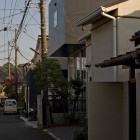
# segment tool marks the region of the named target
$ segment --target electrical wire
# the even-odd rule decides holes
[[[24,34],[25,32],[25,36],[26,35],[32,39],[36,42],[37,40],[30,35],[26,33],[28,32],[23,31]]]
[[[35,12],[32,16],[30,13],[31,17],[27,23],[26,22],[25,28],[27,26],[36,14],[38,12]]]
[[[13,15],[15,14],[15,10],[17,2],[17,0],[16,0],[13,12]],[[10,23],[10,27],[11,26],[14,16],[12,16]]]
[[[13,0],[12,0],[11,5],[10,11],[10,15],[9,18],[8,23],[10,22],[11,11],[13,2]],[[6,25],[8,26],[10,24]]]
[[[5,0],[4,7],[4,13],[3,22],[1,26],[1,30],[3,27],[3,25],[5,21],[5,12],[6,4],[6,0]]]
[[[27,55],[32,58],[33,56],[24,52],[19,49],[21,53]]]
[[[22,25],[23,27],[24,20],[26,16],[26,12],[28,11],[28,6],[29,8],[30,2],[32,0],[28,0],[28,2],[25,8],[24,14],[19,27],[17,33],[17,38],[18,38],[22,30]]]
[[[8,16],[5,17],[5,19],[10,17],[14,17],[15,16],[23,13],[23,11],[22,11],[20,12],[19,12],[15,14]],[[0,20],[3,20],[3,18],[0,18]],[[9,22],[9,24],[10,24],[10,23]]]
[[[25,59],[28,61],[31,61],[28,59],[18,50],[19,54]]]

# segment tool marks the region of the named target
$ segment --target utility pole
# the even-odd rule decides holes
[[[10,55],[9,50],[10,42],[8,42],[8,75],[10,80],[11,80],[10,67]]]
[[[46,0],[40,0],[40,7],[41,21],[41,42],[42,56],[42,61],[44,61],[46,59],[47,55],[47,47],[46,32]]]
[[[41,22],[41,55],[42,61],[45,61],[47,57],[47,47],[46,32],[46,0],[40,0],[40,6]],[[47,119],[48,111],[48,102],[47,104],[48,100],[48,89],[44,90],[46,91],[42,90],[43,96],[42,104],[43,108],[43,117],[42,115],[43,119],[43,125],[44,127],[47,126],[47,122],[48,118]]]
[[[18,42],[17,29],[15,29],[15,90],[17,101],[18,99],[18,80],[17,69],[18,67],[17,62],[18,64],[17,59],[18,48],[18,44],[17,40]]]

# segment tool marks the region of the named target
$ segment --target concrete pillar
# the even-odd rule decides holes
[[[43,96],[42,93],[39,95],[37,95],[37,119],[38,127],[39,129],[43,129],[43,115],[42,104],[42,100]]]

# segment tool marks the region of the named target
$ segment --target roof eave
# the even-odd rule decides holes
[[[78,25],[76,26],[81,26],[82,24],[82,26],[90,23],[91,21],[91,20],[95,19],[99,17],[99,14],[100,16],[102,11],[101,6],[100,8],[93,12],[88,15],[82,19],[80,20],[76,23]]]
[[[101,13],[103,12],[107,13],[111,11],[115,10],[119,7],[117,5],[113,5],[115,6],[107,7],[108,8],[101,6],[100,8],[93,12],[88,15],[82,19],[77,22],[76,25],[79,26],[84,26],[92,23],[96,21],[102,17],[103,17]]]

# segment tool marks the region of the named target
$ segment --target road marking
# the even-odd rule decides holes
[[[50,135],[57,140],[59,140],[61,139],[57,137],[52,133],[45,129],[43,130],[48,133]]]

